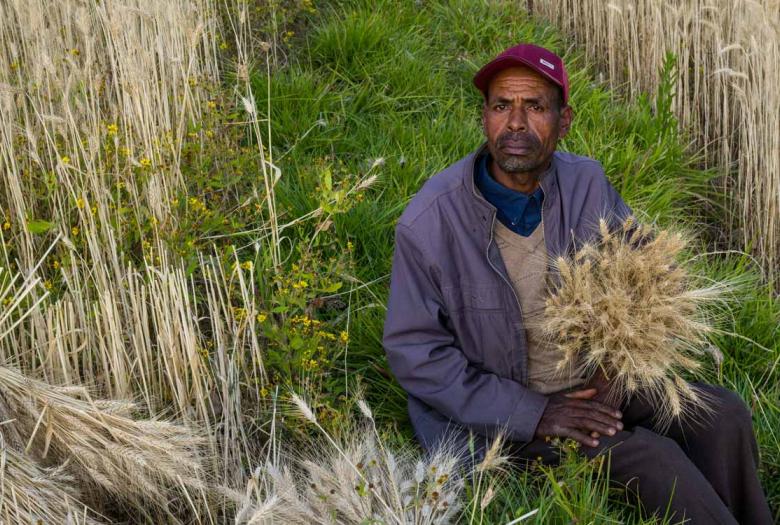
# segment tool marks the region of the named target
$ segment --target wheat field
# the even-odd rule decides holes
[[[696,148],[703,151],[707,163],[723,173],[721,188],[730,198],[725,235],[740,248],[751,252],[760,260],[768,278],[776,279],[780,253],[780,98],[776,86],[780,84],[780,2],[773,0],[627,0],[604,1],[578,0],[543,0],[532,3],[537,12],[571,35],[592,62],[601,67],[610,86],[626,91],[632,97],[657,91],[660,79],[658,74],[669,51],[676,56],[678,72],[674,109],[682,129],[691,134]]]
[[[161,241],[175,217],[171,203],[187,189],[181,165],[185,143],[193,141],[189,125],[201,119],[207,105],[206,88],[219,81],[216,5],[210,0],[180,0],[162,3],[153,0],[44,2],[23,0],[0,3],[0,159],[3,266],[15,268],[15,277],[3,280],[5,314],[0,322],[0,360],[31,376],[63,387],[85,385],[111,399],[138,401],[141,413],[153,418],[165,416],[204,429],[212,456],[221,458],[227,485],[244,483],[239,457],[246,450],[234,425],[241,421],[230,389],[245,372],[262,380],[263,366],[241,367],[235,357],[246,349],[261,362],[257,340],[245,325],[236,321],[224,298],[236,287],[251,306],[252,288],[208,254],[201,255],[205,287],[209,290],[207,306],[194,302],[194,283],[184,272],[183,264]],[[218,380],[202,356],[207,333],[222,342],[218,348],[224,375]],[[141,243],[145,264],[132,264],[127,257],[128,240],[143,224],[151,225]],[[123,474],[107,465],[104,480]],[[53,278],[59,286],[56,298],[48,297]],[[114,486],[118,492],[131,490],[132,482]],[[213,408],[222,398],[219,418]],[[165,515],[165,504],[155,510]],[[171,504],[171,516],[180,510]]]

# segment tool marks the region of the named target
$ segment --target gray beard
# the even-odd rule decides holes
[[[522,173],[532,171],[538,169],[541,164],[531,160],[525,160],[514,156],[510,156],[502,159],[495,159],[500,168],[506,173]]]

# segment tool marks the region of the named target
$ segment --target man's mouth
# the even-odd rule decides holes
[[[538,145],[532,137],[512,136],[510,133],[499,139],[499,149],[503,152],[510,155],[518,155],[520,156],[532,154],[534,152]]]
[[[532,152],[533,150],[530,146],[526,145],[518,144],[504,144],[501,146],[501,150],[511,155],[526,155]]]
[[[533,151],[533,147],[526,142],[504,141],[500,147],[502,151],[511,155],[527,155]]]

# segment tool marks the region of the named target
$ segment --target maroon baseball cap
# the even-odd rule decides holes
[[[486,96],[490,81],[494,75],[506,68],[520,65],[529,67],[561,88],[564,104],[568,104],[569,88],[569,80],[562,59],[552,52],[544,48],[531,44],[520,44],[505,50],[477,72],[473,79],[474,85]]]

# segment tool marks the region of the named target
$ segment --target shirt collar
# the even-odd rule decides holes
[[[544,192],[540,186],[533,193],[528,194],[508,188],[495,180],[489,173],[488,164],[490,158],[488,152],[477,159],[475,173],[475,185],[485,199],[496,208],[499,220],[508,227],[524,235],[535,227],[541,218],[541,209],[544,198]],[[546,171],[542,176],[547,175]]]

